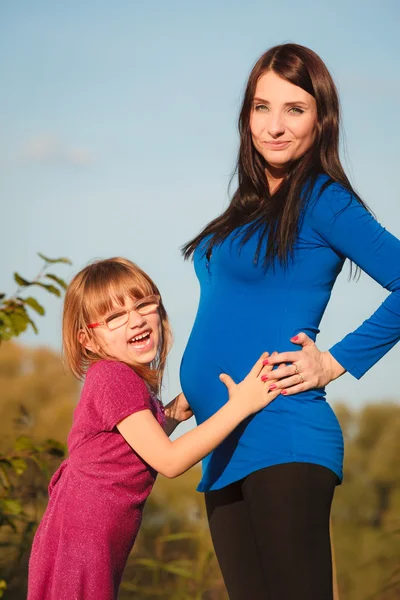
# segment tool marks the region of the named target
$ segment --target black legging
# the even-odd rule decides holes
[[[329,526],[331,505],[335,487],[338,483],[338,477],[329,469],[318,465],[306,463],[291,463],[264,468],[254,472],[245,478],[222,489],[206,493],[206,505],[212,539],[230,600],[332,600],[332,567]]]

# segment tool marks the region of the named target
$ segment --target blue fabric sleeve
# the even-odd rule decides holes
[[[400,241],[379,224],[373,216],[359,203],[355,197],[337,183],[327,188],[310,208],[311,226],[324,242],[343,257],[347,257],[391,293],[376,311],[353,332],[349,334],[330,349],[331,354],[344,368],[357,378],[361,377],[383,356],[393,347],[400,338]]]

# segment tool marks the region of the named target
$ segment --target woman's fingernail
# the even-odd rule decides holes
[[[295,337],[294,335],[291,339],[294,341],[297,341],[299,336],[297,335]]]
[[[262,381],[266,381],[270,378],[266,375],[262,375],[261,378]]]
[[[281,394],[286,395],[287,393],[287,391],[286,390],[282,390],[281,393]]]
[[[262,364],[264,365],[268,365],[269,363],[268,359],[264,359]]]
[[[276,389],[277,386],[274,384],[275,385],[271,385],[269,388],[269,391],[271,391],[275,389]]]

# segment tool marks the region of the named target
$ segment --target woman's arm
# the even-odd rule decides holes
[[[164,428],[165,433],[170,436],[179,424],[189,419],[194,415],[183,393],[182,392],[166,405],[164,410],[165,412],[166,422]]]
[[[309,208],[308,220],[322,244],[331,248],[340,255],[350,259],[391,293],[369,319],[326,352],[320,352],[312,340],[303,333],[290,340],[303,346],[301,351],[281,353],[270,359],[270,364],[278,364],[283,361],[294,363],[281,372],[281,377],[290,377],[285,381],[281,380],[277,387],[285,390],[288,395],[316,387],[323,387],[347,370],[358,379],[395,345],[400,338],[400,241],[379,224],[375,219],[352,195],[336,183],[326,189],[316,203]]]
[[[138,454],[150,465],[159,472],[170,478],[177,477],[202,459],[220,444],[235,428],[238,424],[250,415],[260,410],[268,404],[277,396],[279,392],[269,392],[267,387],[260,378],[264,369],[263,360],[268,355],[264,354],[257,362],[247,376],[241,383],[237,384],[226,374],[221,375],[220,380],[228,387],[229,400],[219,411],[199,426],[172,442],[149,410],[144,410],[133,414],[124,419],[116,426],[125,439]]]

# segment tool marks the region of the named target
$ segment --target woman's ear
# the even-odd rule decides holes
[[[82,329],[78,332],[78,342],[88,350],[95,353],[96,351],[96,346],[93,340],[90,339],[87,333],[87,332]]]

